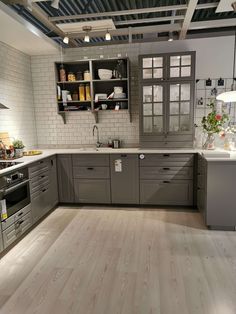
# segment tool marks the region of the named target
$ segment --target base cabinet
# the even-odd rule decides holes
[[[174,180],[170,181],[166,180],[142,180],[140,186],[140,204],[161,205],[192,205],[193,199],[193,190],[192,181],[188,180]]]
[[[64,203],[73,203],[74,201],[74,192],[73,183],[72,162],[72,155],[68,155],[64,154],[66,155],[58,155],[57,158],[57,168],[58,184],[59,202]]]
[[[32,218],[31,211],[29,212],[16,221],[6,229],[4,230],[2,234],[3,238],[4,248],[5,249],[22,235],[32,226]]]
[[[74,182],[75,198],[75,202],[80,203],[91,203],[104,204],[108,204],[111,202],[110,193],[110,180],[102,179],[75,179]]]
[[[138,155],[126,154],[112,154],[110,157],[111,182],[111,200],[113,204],[139,204],[139,168]]]

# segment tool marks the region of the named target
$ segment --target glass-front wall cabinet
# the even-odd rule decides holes
[[[190,53],[166,54],[151,56],[140,56],[141,96],[140,125],[140,140],[142,146],[151,147],[182,147],[192,147],[193,122],[194,76],[195,52],[188,52]]]

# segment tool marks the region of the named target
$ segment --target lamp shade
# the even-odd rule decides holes
[[[236,91],[227,91],[229,92],[225,92],[220,94],[215,98],[218,100],[222,101],[226,103],[232,102],[236,102]]]
[[[4,105],[0,103],[0,109],[10,109]]]

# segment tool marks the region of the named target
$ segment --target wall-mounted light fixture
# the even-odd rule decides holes
[[[64,43],[67,44],[69,43],[69,37],[67,36],[65,36],[63,40]]]

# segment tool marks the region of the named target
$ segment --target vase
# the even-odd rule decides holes
[[[203,149],[212,150],[216,149],[215,148],[215,138],[213,133],[209,133],[208,132],[207,137],[203,145]]]
[[[23,148],[19,149],[20,148],[16,149],[15,147],[15,158],[19,158],[23,156],[23,153],[24,149]]]

